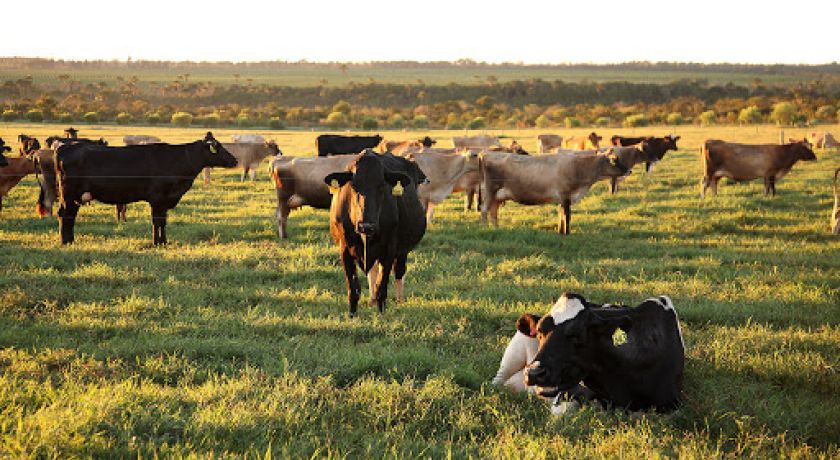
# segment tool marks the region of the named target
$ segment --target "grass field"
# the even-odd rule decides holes
[[[378,316],[374,307],[360,305],[360,318],[348,321],[345,289],[336,249],[329,239],[326,211],[307,209],[292,211],[287,242],[277,240],[272,187],[262,166],[257,182],[238,183],[238,171],[217,172],[210,186],[198,181],[170,216],[167,248],[151,248],[149,208],[145,203],[129,205],[127,223],[114,223],[112,206],[93,204],[80,210],[75,246],[60,247],[55,219],[35,219],[36,180],[30,176],[5,199],[0,224],[0,457],[235,456],[394,458],[646,458],[665,457],[838,458],[840,444],[840,238],[828,234],[832,169],[840,165],[840,152],[817,151],[819,161],[799,164],[778,186],[779,196],[765,199],[761,182],[722,186],[718,198],[699,200],[700,163],[697,148],[707,136],[747,142],[778,142],[776,128],[679,128],[681,151],[668,154],[651,176],[636,171],[614,197],[601,182],[574,209],[572,235],[556,235],[556,207],[504,206],[498,229],[479,226],[477,214],[462,212],[460,197],[452,197],[436,209],[436,222],[411,257],[406,282],[407,301]],[[684,405],[673,414],[627,413],[588,406],[567,419],[552,418],[543,403],[489,386],[519,313],[543,313],[564,290],[579,292],[595,302],[637,303],[653,294],[670,294],[679,313],[687,347]],[[81,134],[116,141],[125,133],[151,133],[173,142],[198,139],[203,129],[84,127]],[[269,132],[286,154],[312,155],[315,132]],[[10,142],[21,132],[41,136],[60,133],[61,125],[0,124],[0,136]],[[501,131],[534,150],[536,131]],[[386,132],[386,138],[414,138],[427,133]],[[667,134],[667,127],[635,131]],[[433,137],[450,137],[454,132],[435,131]],[[217,130],[220,140],[232,132]],[[785,133],[801,137],[804,129]]]

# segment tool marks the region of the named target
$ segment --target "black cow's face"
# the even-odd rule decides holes
[[[817,158],[811,147],[811,144],[805,138],[801,141],[796,142],[794,148],[798,158],[803,161],[815,161]]]
[[[357,233],[370,236],[374,235],[379,231],[380,217],[387,193],[397,194],[396,189],[403,188],[411,183],[411,179],[403,173],[386,171],[378,155],[369,148],[350,166],[349,171],[329,174],[325,178],[325,182],[332,187],[345,185],[350,182],[349,217],[354,228]]]
[[[207,148],[203,150],[207,167],[208,166],[229,167],[233,167],[237,165],[237,159],[226,150],[221,143],[214,138],[211,132],[207,132],[203,142]]]
[[[525,381],[527,385],[540,387],[540,395],[550,397],[573,388],[586,378],[596,364],[593,358],[599,346],[612,345],[612,335],[618,327],[628,327],[630,318],[624,316],[606,321],[590,309],[599,305],[589,303],[578,294],[564,293],[550,313],[540,318],[533,316],[519,323],[536,324],[535,330],[539,345],[538,351],[533,360],[525,369]]]
[[[269,149],[275,156],[281,154],[281,152],[276,142],[272,140],[268,140],[270,141],[266,141],[266,145]]]
[[[670,135],[664,138],[666,145],[665,143],[666,150],[672,150],[676,151],[678,149],[677,146],[677,141],[682,136],[676,136]]]
[[[428,148],[433,146],[437,142],[428,136],[425,136],[424,138],[419,141],[422,145],[423,146]]]

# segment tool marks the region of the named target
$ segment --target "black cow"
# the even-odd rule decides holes
[[[192,185],[196,177],[204,167],[234,167],[238,161],[208,132],[204,139],[187,144],[174,145],[156,144],[121,147],[108,147],[89,144],[74,144],[60,147],[56,153],[56,172],[60,197],[59,217],[62,245],[74,242],[74,226],[76,215],[81,204],[92,200],[113,204],[125,204],[138,201],[146,201],[151,205],[153,229],[153,244],[167,244],[165,229],[168,210],[173,209]]]
[[[650,158],[657,158],[654,160],[645,162],[645,172],[649,172],[654,163],[660,161],[668,150],[677,150],[677,140],[682,136],[676,136],[670,135],[662,137],[655,137],[651,136],[641,137],[626,137],[615,135],[610,138],[613,146],[630,146],[638,144],[642,144],[639,148]]]
[[[4,167],[9,165],[8,161],[3,154],[5,152],[9,152],[12,150],[11,147],[5,145],[5,142],[0,137],[0,167]]]
[[[316,138],[316,149],[320,157],[331,155],[350,154],[357,154],[368,148],[373,148],[379,145],[383,139],[381,135],[371,136],[353,136],[331,135],[321,135]]]
[[[21,155],[30,158],[41,148],[41,145],[37,138],[29,136],[24,134],[19,134],[18,139],[21,145],[20,152]]]
[[[431,148],[437,141],[434,140],[428,136],[426,136],[422,139],[418,141],[426,148]]]
[[[337,172],[327,175],[324,180],[333,189],[340,187],[332,202],[330,210],[330,234],[339,247],[347,285],[350,317],[355,317],[360,296],[360,285],[356,270],[356,263],[366,273],[370,273],[377,262],[380,269],[371,273],[372,294],[380,313],[384,312],[386,304],[388,279],[393,268],[399,295],[406,269],[407,255],[424,236],[426,225],[425,216],[416,191],[417,183],[424,181],[425,177],[414,162],[391,155],[379,155],[367,148],[344,172]]]
[[[47,148],[57,149],[60,145],[83,144],[91,144],[103,146],[107,146],[108,142],[104,138],[96,139],[83,138],[73,137],[75,138],[56,136],[51,136],[46,139]]]
[[[611,405],[632,410],[655,409],[661,411],[673,410],[679,402],[684,366],[684,345],[677,315],[670,299],[665,296],[649,299],[634,308],[593,304],[577,294],[564,293],[550,313],[541,318],[528,314],[523,315],[518,324],[525,322],[533,326],[539,342],[539,348],[532,363],[525,369],[526,385],[538,385],[541,396],[558,398],[555,402],[568,398],[593,398]],[[619,328],[627,335],[624,343],[616,344],[613,337]]]

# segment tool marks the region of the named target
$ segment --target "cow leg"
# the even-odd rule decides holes
[[[701,180],[701,199],[705,198],[706,191],[710,184],[710,180],[708,176],[704,176]]]
[[[2,196],[0,196],[0,212],[2,212]]]
[[[475,191],[471,188],[468,188],[465,192],[465,211],[468,211],[472,209],[473,204],[475,195]],[[477,205],[476,209],[478,210],[479,208]]]
[[[341,259],[344,269],[348,292],[349,310],[349,316],[352,318],[356,316],[358,303],[360,296],[360,288],[359,281],[357,277],[355,260],[350,253],[349,248],[344,247],[341,254]]]
[[[152,212],[153,236],[153,245],[166,245],[167,242],[165,230],[168,210],[158,206],[152,205]]]
[[[645,173],[647,174],[651,169],[652,163],[650,162],[645,162]]]
[[[376,301],[375,291],[376,287],[376,282],[379,272],[379,263],[374,263],[370,270],[369,270],[367,274],[369,289],[370,300],[370,304],[373,305]]]
[[[257,164],[253,164],[249,166],[249,176],[251,180],[252,181],[256,180],[256,170],[259,165]]]
[[[396,301],[399,303],[403,301],[404,297],[404,288],[403,281],[407,268],[407,254],[403,255],[399,255],[395,258],[394,265],[395,288],[396,292]]]
[[[769,191],[772,197],[775,197],[776,193],[775,185],[776,177],[772,176],[768,178]]]
[[[287,220],[291,209],[288,204],[284,199],[278,199],[278,205],[276,211],[276,215],[278,226],[278,230],[280,239],[284,239],[288,237],[286,226]]]
[[[126,217],[127,205],[125,204],[117,204],[116,207],[116,218],[117,222],[126,222]]]
[[[564,199],[562,203],[559,207],[560,220],[558,230],[559,234],[570,234],[571,208],[571,203],[570,199]]]
[[[60,207],[58,212],[59,218],[59,228],[61,237],[61,241],[63,245],[74,243],[74,226],[79,207],[75,200],[68,200],[65,204]]]
[[[617,190],[618,178],[616,177],[611,177],[610,180],[610,186],[611,194],[615,194]]]
[[[387,290],[390,274],[394,261],[393,257],[379,261],[380,268],[376,282],[376,300],[379,313],[381,314],[385,312],[387,296]]]
[[[717,196],[717,189],[720,178],[712,178],[711,181],[712,196],[715,197]]]
[[[498,227],[498,212],[502,202],[497,201],[493,201],[490,205],[489,210],[490,218],[494,226],[494,227]]]
[[[427,206],[426,215],[427,225],[431,225],[433,219],[434,209],[434,203],[430,202],[429,202]]]

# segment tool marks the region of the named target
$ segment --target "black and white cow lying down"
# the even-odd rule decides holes
[[[544,398],[554,398],[552,412],[559,415],[565,413],[579,401],[593,399],[611,406],[635,410],[654,409],[660,411],[674,410],[679,403],[684,365],[684,344],[677,315],[670,298],[663,296],[648,299],[635,307],[593,304],[577,294],[565,293],[544,317],[525,313],[517,321],[517,331],[506,349],[493,384],[506,386],[515,391],[532,391]],[[613,336],[619,328],[626,334],[626,343],[615,344]]]

